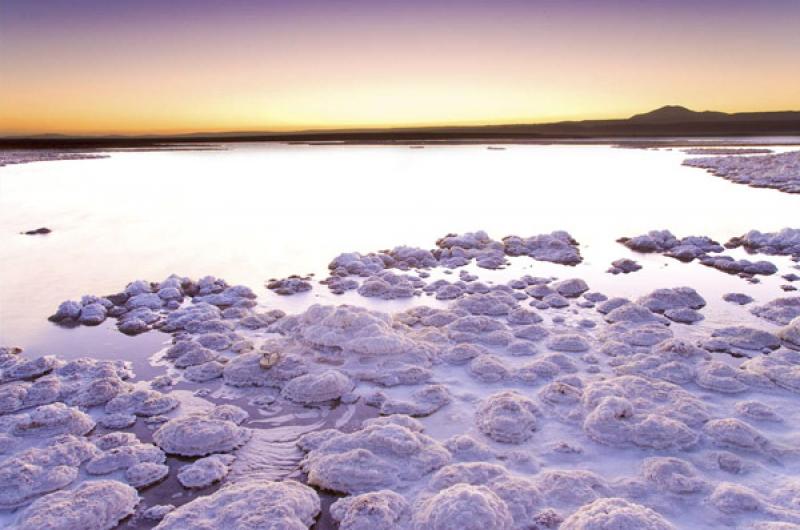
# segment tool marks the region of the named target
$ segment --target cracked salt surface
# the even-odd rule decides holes
[[[477,251],[457,274],[446,274],[453,253],[396,270],[384,268],[341,278],[362,284],[378,274],[391,287],[388,274],[404,275],[412,296],[367,296],[387,288],[354,289],[339,295],[313,281],[311,290],[281,296],[212,278],[169,277],[160,282],[137,281],[110,295],[76,302],[78,322],[83,307],[106,309],[105,321],[62,330],[85,341],[109,335],[135,352],[131,364],[108,352],[106,360],[6,349],[0,355],[0,523],[13,528],[125,528],[258,527],[269,523],[288,528],[544,528],[789,528],[800,523],[800,466],[797,395],[800,390],[800,322],[794,297],[778,292],[776,278],[755,285],[695,263],[630,253],[646,266],[631,277],[604,274],[609,258],[595,261],[574,232],[583,262],[572,266],[540,261],[540,250],[523,255],[490,238],[451,237]],[[783,238],[753,236],[749,251],[763,251],[785,273],[793,266]],[[722,297],[735,290],[756,300],[739,306]],[[399,246],[403,264],[426,254]],[[132,314],[144,324],[117,330]],[[557,256],[573,255],[563,244],[555,243]],[[616,244],[608,254],[618,258],[626,249]],[[119,331],[142,331],[131,338]]]

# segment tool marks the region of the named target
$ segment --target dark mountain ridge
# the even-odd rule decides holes
[[[512,140],[510,141],[585,140],[605,138],[633,139],[655,137],[751,136],[800,135],[800,111],[755,112],[729,113],[710,111],[697,112],[681,106],[670,105],[625,119],[569,121],[539,124],[518,124],[471,126],[449,126],[323,130],[308,130],[292,132],[203,132],[173,135],[113,136],[68,136],[57,134],[0,138],[0,148],[37,148],[146,147],[164,143],[281,141],[298,142],[348,141],[363,142],[382,142]]]

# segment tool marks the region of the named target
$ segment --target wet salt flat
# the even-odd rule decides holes
[[[427,146],[423,149],[394,146],[235,145],[224,151],[112,153],[109,158],[24,164],[0,168],[0,344],[24,348],[24,353],[3,353],[0,431],[0,521],[21,528],[113,528],[234,527],[250,516],[252,525],[330,528],[797,528],[800,523],[799,383],[800,299],[790,290],[800,243],[796,232],[746,238],[737,249],[716,248],[709,240],[640,236],[656,229],[727,242],[754,229],[772,233],[797,225],[798,196],[740,185],[681,164],[689,155],[678,150],[623,149],[606,146]],[[100,326],[63,327],[46,321],[64,300],[75,300],[76,317],[98,311]],[[281,297],[264,287],[268,279],[313,273],[310,291]],[[105,520],[85,519],[92,495],[105,498]],[[633,259],[643,268],[627,274],[605,272],[619,258]],[[317,281],[329,277],[359,287],[338,296]],[[754,298],[743,306],[722,299],[729,292]],[[53,233],[24,237],[19,232],[43,225]],[[71,323],[70,306],[61,306],[61,324]],[[67,516],[50,508],[58,501],[71,511]],[[235,511],[241,500],[252,512]]]

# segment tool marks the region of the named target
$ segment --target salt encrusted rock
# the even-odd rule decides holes
[[[693,324],[704,319],[704,316],[700,313],[692,309],[683,307],[685,308],[669,309],[664,312],[664,316],[675,322],[687,324]]]
[[[250,352],[235,357],[223,367],[223,377],[226,384],[237,387],[258,386],[280,387],[289,380],[307,373],[308,369],[304,361],[297,356],[285,354]]]
[[[380,407],[381,414],[389,415],[396,414],[403,414],[418,417],[423,417],[432,414],[451,402],[452,398],[448,389],[443,385],[435,384],[426,386],[414,391],[408,400],[404,399],[396,399],[388,398],[384,395],[379,393],[367,399],[368,403]]]
[[[352,433],[344,433],[334,430],[317,431],[301,437],[298,444],[307,454],[301,465],[308,474],[308,483],[330,490],[353,494],[401,486],[417,480],[449,463],[451,458],[450,453],[440,443],[425,435],[396,423],[368,424],[360,430]]]
[[[79,322],[84,325],[88,325],[92,326],[101,324],[106,319],[107,311],[106,307],[105,307],[99,303],[90,303],[82,307],[80,311]]]
[[[0,375],[0,382],[3,383],[23,379],[35,378],[48,373],[57,367],[59,363],[55,357],[51,356],[44,356],[33,359],[27,359],[20,357],[14,356],[9,365],[4,367]]]
[[[759,401],[742,401],[735,404],[735,411],[742,416],[746,417],[753,420],[760,421],[781,422],[782,420],[781,416],[771,407]]]
[[[330,508],[331,517],[337,522],[339,530],[393,530],[407,526],[411,516],[411,510],[407,501],[400,495],[390,490],[381,490],[360,495],[342,498],[333,503]]]
[[[611,267],[606,271],[613,274],[619,274],[621,273],[626,274],[640,270],[642,267],[640,264],[633,260],[626,258],[621,258],[612,262]]]
[[[279,295],[292,295],[303,292],[310,291],[312,286],[308,279],[297,276],[291,276],[287,278],[278,280],[272,280],[267,283],[267,288]]]
[[[103,427],[109,429],[121,429],[129,427],[135,424],[136,420],[135,414],[117,413],[112,414],[106,414],[98,418],[97,423]]]
[[[548,504],[574,506],[580,506],[590,502],[600,497],[604,497],[610,495],[611,489],[603,478],[592,472],[583,470],[570,470],[552,469],[543,471],[536,475],[535,482],[543,498],[547,500]]]
[[[327,370],[322,372],[307,374],[291,380],[284,387],[282,393],[286,398],[296,403],[307,404],[321,403],[334,400],[351,391],[354,385],[351,379],[338,370]]]
[[[404,334],[392,328],[392,319],[388,315],[363,308],[348,305],[332,306],[313,305],[302,315],[285,318],[279,321],[277,331],[293,337],[305,345],[319,349],[334,349],[359,355],[374,356],[400,355],[419,351],[421,345],[409,338]]]
[[[21,417],[14,425],[13,434],[17,436],[52,436],[64,434],[85,435],[94,428],[95,423],[88,415],[73,407],[69,407],[62,403],[58,402],[38,407]]]
[[[195,327],[206,321],[219,320],[222,315],[220,309],[210,304],[209,303],[195,303],[171,312],[167,315],[160,329],[166,332],[174,332],[183,330],[196,329]]]
[[[510,311],[507,316],[507,319],[510,324],[521,325],[527,325],[540,323],[543,319],[539,314],[531,310],[521,308],[517,308]]]
[[[159,521],[163,519],[169,512],[175,510],[175,506],[170,504],[165,505],[154,505],[140,513],[144,519],[152,521]]]
[[[764,507],[764,501],[756,492],[744,486],[737,484],[723,482],[716,487],[709,498],[710,502],[719,510],[728,514],[738,514],[759,511]]]
[[[751,308],[752,313],[771,322],[778,324],[785,325],[789,324],[792,320],[800,315],[800,296],[778,298],[764,305]]]
[[[200,296],[196,296],[192,302],[204,302],[221,308],[225,308],[234,306],[241,307],[252,307],[256,305],[255,300],[256,296],[249,287],[239,285],[225,288],[222,292],[216,292],[204,295],[201,288]]]
[[[687,461],[672,457],[651,457],[644,460],[642,467],[642,474],[646,480],[662,491],[678,494],[689,494],[701,491],[706,488],[706,483],[699,477],[695,468]]]
[[[551,286],[553,288],[561,295],[569,298],[573,298],[579,296],[588,290],[589,288],[585,281],[577,278],[573,278],[553,283]]]
[[[183,375],[187,380],[203,383],[223,376],[224,365],[216,361],[212,361],[188,367]]]
[[[203,456],[213,453],[231,451],[245,444],[250,438],[252,433],[249,429],[240,427],[232,421],[212,418],[202,415],[190,415],[170,420],[153,433],[153,441],[167,453],[185,456]]]
[[[402,246],[398,246],[386,253],[392,258],[394,267],[404,270],[436,267],[438,263],[432,252],[428,250],[415,247]]]
[[[471,436],[467,435],[457,435],[445,440],[444,445],[450,452],[455,460],[466,461],[483,461],[492,459],[498,456],[487,445]]]
[[[85,439],[72,436],[63,436],[55,439],[43,447],[28,449],[6,458],[0,462],[0,509],[9,509],[27,504],[39,496],[62,488],[73,482],[78,476],[79,466],[97,452],[96,448]]]
[[[166,457],[164,452],[152,444],[135,442],[110,448],[96,455],[86,463],[86,471],[93,475],[102,475],[111,473],[120,470],[124,470],[141,463],[164,464]]]
[[[693,289],[688,287],[680,287],[672,289],[658,289],[639,299],[637,303],[657,313],[662,313],[668,310],[684,308],[697,309],[704,307],[706,304],[705,300]]]
[[[190,465],[184,466],[180,469],[177,475],[178,480],[185,488],[203,488],[208,486],[225,478],[229,471],[229,466],[234,462],[235,457],[231,455],[220,454],[199,459]]]
[[[566,298],[561,295],[556,293],[545,296],[542,300],[549,308],[563,308],[569,306],[569,302]]]
[[[800,229],[784,228],[778,232],[770,233],[763,233],[756,230],[752,230],[742,236],[733,238],[725,245],[730,248],[735,248],[739,246],[744,246],[748,251],[772,255],[785,255],[800,256]],[[793,154],[797,157],[797,152]]]
[[[758,378],[763,378],[782,388],[795,392],[800,393],[800,353],[787,350],[780,350],[767,355],[758,356],[743,362],[740,368],[748,373],[753,375]]]
[[[739,305],[746,305],[753,302],[753,298],[743,293],[727,293],[723,296],[723,300],[727,302]]]
[[[475,419],[479,430],[494,440],[499,442],[517,444],[521,443],[530,438],[537,427],[538,408],[532,400],[515,391],[504,391],[492,395],[481,402],[476,411]]]
[[[565,520],[559,527],[562,530],[675,530],[674,526],[653,510],[621,498],[602,498],[582,507]]]
[[[28,408],[48,404],[55,401],[59,398],[61,391],[61,384],[58,378],[47,376],[38,379],[32,383],[22,382],[16,382],[8,383],[0,387],[0,414],[5,414],[14,412]]]
[[[511,372],[508,366],[498,357],[493,355],[488,354],[476,357],[469,363],[469,371],[471,375],[485,383],[492,383],[501,381],[508,378]]]
[[[575,353],[587,351],[589,350],[590,346],[587,340],[582,335],[571,333],[565,333],[563,334],[551,335],[547,342],[547,347],[556,351],[571,352]]]
[[[620,376],[590,383],[583,392],[582,403],[587,415],[583,424],[584,431],[596,441],[616,446],[632,444],[643,447],[662,449],[670,448],[685,449],[697,444],[698,434],[691,428],[698,426],[709,418],[702,402],[680,387],[666,382],[651,380],[635,376]]]
[[[716,444],[725,447],[732,447],[740,449],[768,453],[772,452],[772,447],[769,441],[755,429],[746,423],[734,418],[724,418],[709,421],[704,425],[703,430]]]
[[[488,354],[488,350],[482,346],[476,344],[466,343],[459,343],[443,351],[440,355],[441,359],[450,364],[459,365],[464,364],[477,357]]]
[[[165,465],[147,462],[143,462],[132,466],[127,469],[125,473],[125,479],[130,485],[136,488],[143,488],[154,484],[164,479],[169,474],[169,467]]]
[[[483,530],[494,529],[498,530],[513,527],[513,519],[507,505],[495,494],[489,489],[483,486],[473,486],[462,483],[446,488],[424,502],[414,514],[414,530],[447,530],[455,528],[466,530]]]
[[[129,445],[134,445],[139,444],[139,440],[136,434],[128,432],[111,432],[93,440],[93,442],[98,449],[105,451],[118,447]]]
[[[771,333],[745,326],[733,326],[717,329],[712,332],[712,337],[718,338],[723,340],[735,348],[760,351],[765,350],[773,350],[779,348],[781,344],[780,339]]]
[[[521,339],[532,341],[539,341],[549,336],[550,332],[543,326],[535,324],[528,325],[516,327],[513,333],[514,337]]]
[[[58,307],[55,313],[49,317],[50,321],[62,324],[68,325],[77,323],[81,312],[81,305],[74,301],[63,301]]]
[[[746,390],[750,387],[746,382],[746,373],[735,369],[730,366],[718,361],[712,361],[698,365],[696,381],[699,387],[724,393],[738,393]]]
[[[503,239],[506,254],[513,256],[519,256],[526,255],[536,260],[553,262],[568,265],[576,265],[582,261],[578,248],[578,242],[571,237],[566,231],[556,231],[549,234],[543,234],[527,238],[522,238],[515,236],[509,236]]]
[[[85,481],[73,489],[51,493],[37,500],[24,510],[14,526],[15,530],[39,530],[43,529],[56,530],[111,530],[123,519],[133,513],[139,501],[139,497],[135,489],[118,481],[109,480]]]
[[[193,366],[200,365],[214,360],[218,358],[218,354],[197,342],[190,340],[178,342],[167,351],[165,357],[169,359],[174,359],[173,363],[178,368],[187,368]],[[225,344],[230,343],[226,339]]]
[[[745,259],[737,260],[729,256],[718,256],[714,257],[704,257],[700,259],[701,264],[708,266],[729,274],[735,274],[744,277],[751,277],[757,275],[771,275],[776,273],[778,269],[775,265],[770,262],[762,260],[754,262]]]
[[[616,297],[602,301],[597,307],[597,311],[603,314],[607,314],[620,307],[627,304],[632,302],[626,298]]]
[[[502,316],[506,315],[518,307],[518,301],[508,293],[495,291],[484,294],[472,294],[461,298],[453,305],[454,309],[461,309],[473,315]]]
[[[668,320],[661,316],[654,313],[647,308],[641,305],[632,303],[625,303],[610,311],[605,315],[605,320],[610,323],[615,323],[622,322],[634,324],[646,324],[650,323],[663,324],[668,323]]]
[[[787,347],[800,350],[800,317],[796,317],[785,327],[779,332],[779,337]]]
[[[299,530],[311,527],[320,509],[320,502],[316,492],[310,488],[291,479],[280,482],[265,482],[260,480],[243,482],[229,485],[208,496],[199,497],[167,514],[156,528],[158,530],[171,530],[232,528],[241,529],[250,528],[254,529],[267,528]]]
[[[108,414],[116,414],[121,413],[130,414],[134,414],[138,416],[153,416],[163,414],[176,408],[181,403],[177,399],[169,395],[153,390],[147,390],[143,389],[119,395],[105,404],[105,412]]]
[[[365,276],[379,272],[385,268],[385,263],[380,257],[372,254],[364,256],[356,252],[351,253],[342,253],[331,261],[328,267],[335,275],[342,276],[352,275]]]

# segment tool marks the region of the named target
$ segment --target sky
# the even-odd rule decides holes
[[[745,111],[800,110],[800,0],[391,0],[0,0],[0,135],[69,134],[164,134],[205,131],[301,130],[338,128],[545,122],[558,120],[624,117],[672,103],[698,110]]]

